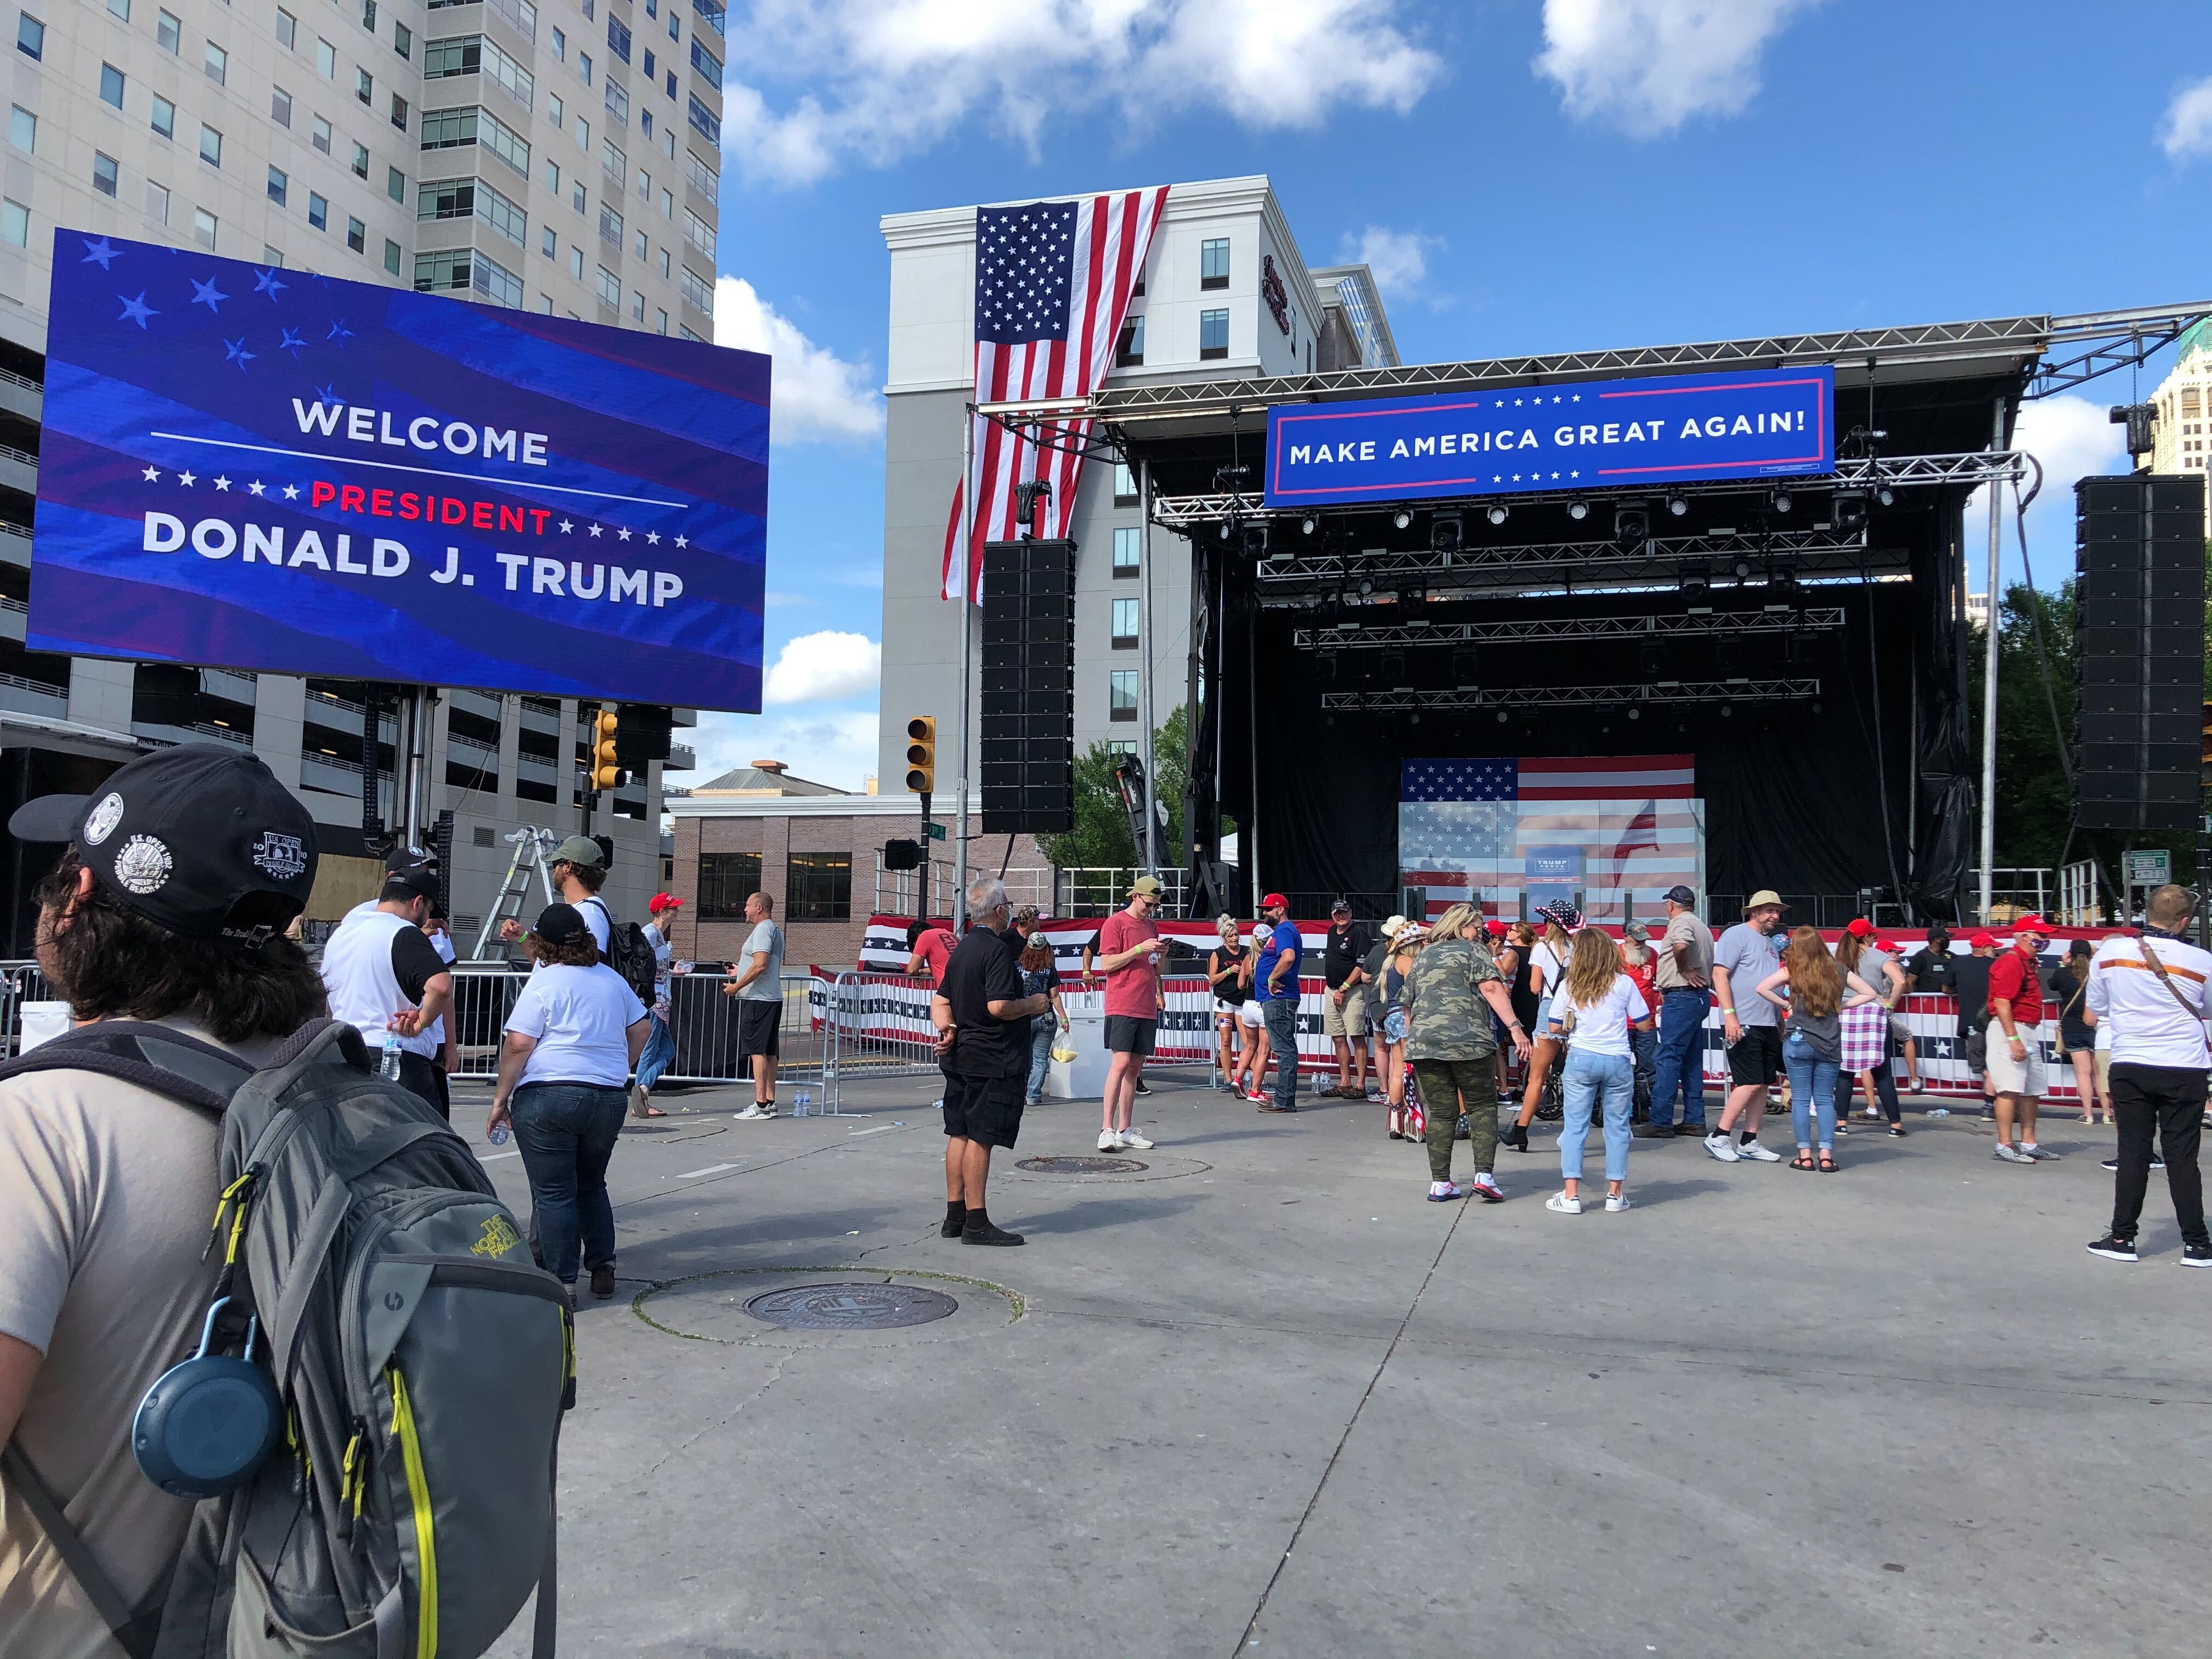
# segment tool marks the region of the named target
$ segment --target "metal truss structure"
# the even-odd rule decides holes
[[[1433,586],[1487,585],[1490,578],[1566,570],[1592,580],[1623,580],[1651,574],[1655,565],[1706,564],[1708,574],[1723,580],[1747,578],[1778,561],[1794,561],[1800,571],[1859,571],[1875,562],[1865,532],[1842,533],[1822,530],[1729,532],[1664,538],[1625,546],[1610,539],[1468,548],[1445,552],[1424,548],[1300,552],[1260,560],[1256,574],[1267,584],[1381,585],[1412,579]]]
[[[1740,679],[1700,682],[1660,682],[1646,684],[1590,685],[1491,690],[1470,686],[1448,690],[1395,690],[1323,693],[1322,708],[1334,712],[1397,713],[1442,713],[1620,706],[1633,719],[1638,708],[1649,707],[1807,700],[1821,695],[1818,678],[1796,679]]]
[[[2195,324],[2212,315],[2212,303],[2192,306],[2148,307],[2051,319],[2050,346],[2074,348],[2071,355],[2039,364],[2024,396],[2035,399],[2067,391],[2100,376],[2142,363]]]
[[[1488,623],[1364,624],[1350,621],[1334,627],[1296,629],[1292,641],[1294,647],[1324,652],[1382,650],[1529,641],[1663,640],[1756,634],[1796,634],[1832,630],[1844,626],[1844,611],[1840,606],[1803,610],[1780,606],[1753,611],[1694,611],[1684,616],[1636,616]]]

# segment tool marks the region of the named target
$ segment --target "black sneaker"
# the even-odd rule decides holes
[[[1650,1139],[1675,1138],[1677,1132],[1673,1125],[1647,1122],[1632,1126],[1631,1132],[1632,1138]]]
[[[1004,1230],[988,1221],[980,1224],[971,1220],[964,1225],[961,1237],[964,1244],[987,1246],[1021,1246],[1026,1242],[1024,1236]]]
[[[2105,1259],[2124,1262],[2136,1262],[2140,1260],[2136,1243],[2130,1239],[2123,1239],[2109,1233],[2090,1243],[2087,1248],[2090,1254]],[[2207,1261],[2199,1265],[2212,1265],[2212,1250],[2207,1250]]]
[[[2182,1255],[2182,1265],[2196,1267],[2212,1267],[2212,1245],[2202,1244],[2185,1244]]]
[[[1148,1096],[1152,1092],[1140,1074],[1134,1085],[1134,1093],[1139,1096]]]
[[[2100,1167],[2107,1171],[2117,1172],[2119,1168],[2119,1163],[2117,1158],[2102,1160]],[[2163,1170],[2166,1166],[2162,1158],[2154,1154],[2148,1167],[2151,1170]]]
[[[1675,1126],[1673,1132],[1678,1138],[1691,1138],[1702,1140],[1707,1138],[1709,1131],[1705,1124],[1684,1122]]]
[[[964,1206],[961,1215],[956,1218],[949,1208],[940,1227],[940,1237],[952,1238],[963,1236],[965,1224]]]

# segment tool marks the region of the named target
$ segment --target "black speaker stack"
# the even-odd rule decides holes
[[[981,834],[1065,833],[1073,829],[1074,543],[1067,538],[990,543],[985,547],[982,579],[980,736]]]
[[[2199,744],[2203,697],[2205,572],[2204,480],[2201,476],[2136,475],[2081,479],[2076,487],[2076,702],[2075,782],[2076,823],[2086,829],[2186,830],[2197,827],[2203,807]]]

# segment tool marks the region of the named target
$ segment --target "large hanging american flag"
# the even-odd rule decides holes
[[[1085,398],[1103,380],[1167,195],[1166,186],[1093,198],[977,210],[974,398],[978,404]],[[1015,435],[996,422],[977,417],[974,422],[974,536],[966,562],[955,557],[963,507],[959,487],[955,491],[944,544],[943,594],[947,599],[975,595],[985,543],[1013,538],[1018,530],[1017,487],[1039,478],[1051,485],[1042,534],[1056,538],[1067,533],[1091,421],[1051,420]]]
[[[1410,758],[1401,763],[1399,862],[1402,885],[1429,889],[1431,914],[1455,899],[1479,901],[1487,915],[1520,915],[1524,896],[1544,896],[1572,887],[1592,919],[1614,921],[1627,912],[1654,915],[1663,891],[1679,883],[1703,891],[1704,802],[1695,798],[1693,757],[1684,754],[1636,757]]]

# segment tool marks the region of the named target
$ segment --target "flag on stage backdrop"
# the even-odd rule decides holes
[[[1087,397],[1103,380],[1167,194],[1166,186],[1093,198],[977,210],[975,240],[975,398],[980,404]],[[1091,424],[1087,419],[1044,422],[1018,434],[993,421],[974,416],[974,463],[965,486],[975,492],[974,538],[964,562],[955,557],[963,514],[962,487],[956,487],[945,533],[942,592],[946,599],[975,595],[985,543],[1013,538],[1018,527],[1016,487],[1038,478],[1050,484],[1042,535],[1066,535]]]
[[[1520,915],[1532,885],[1554,895],[1570,884],[1581,893],[1584,911],[1598,921],[1656,914],[1663,892],[1678,883],[1703,890],[1704,803],[1696,798],[1692,756],[1420,758],[1402,762],[1399,861],[1403,886],[1425,890],[1431,915],[1453,902],[1478,901],[1487,915]]]

